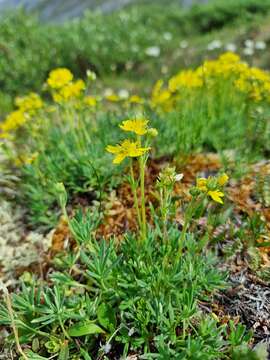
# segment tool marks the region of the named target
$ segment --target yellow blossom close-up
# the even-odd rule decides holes
[[[148,121],[149,120],[141,118],[143,119],[131,119],[123,121],[119,126],[122,130],[129,132],[133,132],[137,135],[141,136],[146,134],[148,130],[147,127]]]
[[[51,71],[47,80],[47,84],[53,89],[59,89],[71,82],[73,79],[73,74],[68,69],[64,68],[59,68]]]
[[[18,107],[20,111],[25,112],[26,112],[32,115],[36,113],[36,111],[42,108],[44,104],[41,98],[38,94],[32,92],[32,93],[22,97],[17,97],[15,100],[15,105]]]
[[[141,147],[140,143],[138,141],[134,142],[131,141],[127,139],[115,146],[109,145],[106,148],[107,151],[115,155],[115,157],[113,161],[114,164],[118,164],[122,162],[126,157],[137,157],[141,156],[150,150],[150,147]]]
[[[60,102],[58,103],[65,102],[66,102],[71,99],[80,97],[82,93],[83,90],[85,90],[85,84],[83,80],[80,79],[74,82],[71,82],[64,86],[57,92],[53,94],[53,98],[55,102]]]

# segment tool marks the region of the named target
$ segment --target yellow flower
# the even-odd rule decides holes
[[[239,55],[236,54],[232,52],[227,51],[229,52],[226,52],[221,55],[220,54],[219,61],[220,61],[224,63],[236,63],[240,61],[240,59]]]
[[[217,180],[218,184],[221,186],[223,186],[228,182],[229,178],[227,174],[225,173],[221,175],[220,175]]]
[[[131,103],[138,104],[142,104],[144,101],[142,98],[137,95],[133,95],[127,100]]]
[[[86,96],[84,99],[85,106],[86,105],[90,107],[95,107],[97,104],[97,99],[93,96]]]
[[[73,75],[68,69],[64,68],[57,68],[59,69],[52,70],[49,74],[49,78],[47,79],[47,83],[51,88],[55,89],[59,89],[71,82],[73,78]]]
[[[10,113],[6,118],[2,124],[0,124],[0,128],[4,134],[5,133],[14,130],[19,127],[23,125],[26,121],[26,118],[23,112],[19,110],[18,110]]]
[[[113,102],[117,102],[121,100],[120,97],[116,94],[113,93],[105,96],[106,100]]]
[[[169,90],[172,92],[178,91],[181,88],[185,88],[192,89],[201,87],[203,84],[203,82],[199,73],[195,71],[191,70],[184,70],[179,73],[175,76],[170,79],[169,82]]]
[[[53,96],[54,101],[60,103],[65,102],[71,99],[80,97],[80,96],[82,92],[85,88],[85,84],[83,80],[77,80],[77,81],[69,83],[61,88],[59,91],[59,92],[54,93]]]
[[[196,179],[196,187],[201,191],[206,193],[216,202],[223,204],[222,196],[223,197],[224,197],[224,193],[220,191],[218,187],[224,186],[227,182],[229,178],[225,173],[221,175],[218,178],[210,177],[208,179],[204,178],[200,178]]]
[[[219,203],[222,204],[223,204],[222,196],[223,197],[224,197],[224,193],[223,193],[219,190],[209,190],[207,193],[214,201]]]
[[[132,119],[130,120],[126,120],[122,122],[123,123],[118,126],[123,130],[126,131],[134,132],[136,134],[141,136],[147,133],[148,129],[147,130],[147,125],[149,121],[146,119]]]
[[[158,80],[155,84],[152,91],[151,98],[151,106],[155,109],[159,109],[159,108],[165,111],[171,111],[173,107],[173,103],[174,99],[172,98],[172,94],[168,89],[164,89],[162,88],[164,83],[162,80]]]
[[[200,178],[196,179],[196,186],[199,190],[203,191],[207,191],[207,179],[205,178]]]
[[[133,142],[129,140],[124,140],[119,144],[115,146],[109,145],[106,148],[107,151],[111,153],[116,155],[113,161],[114,164],[118,164],[122,162],[126,157],[138,157],[150,150],[150,147],[141,147],[139,141]]]
[[[39,95],[33,92],[23,97],[17,97],[15,100],[15,104],[22,112],[26,112],[30,114],[31,115],[33,115],[37,112],[36,111],[43,107],[43,102]]]

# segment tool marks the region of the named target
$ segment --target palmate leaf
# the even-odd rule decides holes
[[[100,327],[93,322],[83,322],[85,323],[80,323],[76,324],[69,328],[68,332],[69,336],[73,337],[86,336],[84,335],[98,334],[105,333],[105,331]]]

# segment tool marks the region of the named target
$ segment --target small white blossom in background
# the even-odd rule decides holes
[[[181,173],[177,174],[175,176],[175,181],[178,182],[182,180],[184,175]]]
[[[232,43],[229,43],[225,45],[225,50],[228,51],[232,52],[236,52],[237,48],[236,44]]]
[[[157,46],[154,46],[146,48],[145,53],[147,55],[153,57],[158,57],[160,56],[160,52],[161,52],[159,47]]]
[[[245,47],[248,48],[253,49],[254,47],[254,41],[249,39],[247,39],[244,43]]]
[[[207,45],[207,49],[210,51],[217,49],[220,49],[222,46],[222,42],[219,40],[214,40]]]
[[[172,34],[169,32],[165,32],[163,35],[164,40],[168,41],[172,40]]]
[[[252,56],[254,53],[254,49],[252,48],[247,47],[243,49],[243,54],[247,56]]]
[[[108,341],[105,345],[101,345],[100,343],[100,349],[105,353],[103,354],[108,354],[111,350],[112,346]]]
[[[88,69],[86,72],[87,78],[91,81],[95,81],[97,77],[95,72],[92,71]]]
[[[128,335],[129,336],[131,337],[135,332],[135,329],[133,327],[129,330]]]
[[[188,47],[188,42],[186,40],[182,40],[180,43],[180,48],[184,49]]]
[[[255,44],[255,48],[258,50],[265,50],[266,48],[266,43],[263,41],[256,41]]]
[[[128,90],[124,89],[120,89],[118,93],[119,98],[123,99],[127,99],[129,97],[129,93]]]

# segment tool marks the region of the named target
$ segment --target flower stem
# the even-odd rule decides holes
[[[133,194],[135,207],[137,214],[138,225],[141,230],[141,216],[139,208],[137,192],[137,188],[134,176],[133,166],[133,162],[131,159],[130,166],[130,167],[131,185],[130,183]]]
[[[139,162],[140,160],[140,176],[141,196],[141,217],[142,221],[141,226],[141,236],[143,241],[145,241],[146,237],[146,219],[145,200],[145,160],[143,156],[141,156]]]

